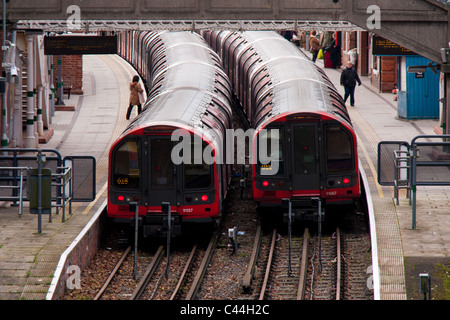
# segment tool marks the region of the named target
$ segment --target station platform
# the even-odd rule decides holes
[[[48,215],[42,215],[42,232],[38,233],[37,214],[29,214],[28,202],[24,203],[24,213],[19,218],[18,207],[11,207],[9,203],[2,203],[0,207],[0,300],[45,300],[46,296],[61,255],[83,229],[106,198],[106,189],[109,145],[125,129],[129,122],[125,118],[129,100],[129,84],[136,71],[122,59],[115,55],[84,55],[83,60],[83,95],[71,95],[70,100],[64,99],[65,106],[75,106],[74,111],[56,111],[52,121],[53,135],[47,143],[38,145],[41,148],[58,150],[63,157],[70,155],[91,155],[96,158],[97,168],[96,184],[97,196],[92,203],[81,203],[73,202],[71,217],[66,213],[66,222],[62,223],[61,215],[52,214],[52,223],[48,222]],[[137,113],[133,110],[132,117]]]
[[[361,77],[362,85],[355,88],[355,107],[351,106],[348,98],[347,107],[358,137],[358,153],[369,181],[373,204],[376,229],[380,283],[380,300],[391,300],[423,299],[423,295],[419,292],[419,273],[427,273],[431,276],[432,286],[449,276],[446,271],[450,266],[450,200],[450,187],[434,186],[417,186],[416,228],[412,230],[412,209],[406,196],[406,192],[401,193],[399,205],[395,204],[393,187],[382,187],[377,182],[377,146],[380,141],[405,141],[409,143],[414,138],[420,135],[435,135],[439,124],[439,120],[403,120],[398,117],[397,104],[392,93],[380,93],[371,85],[369,77]],[[343,97],[345,89],[340,84],[341,69],[323,68],[323,60],[317,60],[317,64],[322,68]],[[436,296],[432,294],[432,298],[443,299],[443,296]]]
[[[52,223],[48,222],[44,214],[42,233],[37,232],[37,215],[30,215],[25,207],[23,217],[18,217],[18,208],[3,204],[0,208],[0,300],[45,300],[61,254],[66,250],[93,216],[106,198],[106,188],[109,145],[125,128],[129,122],[125,118],[129,94],[129,82],[136,71],[119,57],[114,55],[95,56],[87,55],[83,57],[84,96],[73,95],[65,103],[75,105],[75,111],[57,111],[52,121],[53,137],[42,148],[56,149],[63,155],[94,155],[97,160],[97,197],[93,203],[73,203],[73,215],[63,224],[55,214]],[[418,274],[422,272],[433,272],[432,268],[438,263],[448,263],[450,236],[450,188],[434,187],[419,187],[417,194],[417,229],[411,231],[411,208],[403,198],[398,207],[394,202],[392,188],[377,185],[377,143],[386,140],[400,140],[409,141],[418,135],[435,134],[434,128],[438,126],[438,120],[427,120],[407,121],[398,119],[396,103],[391,93],[375,92],[368,77],[361,77],[363,85],[356,88],[356,106],[348,109],[358,136],[359,155],[368,178],[373,203],[376,227],[381,300],[406,300],[410,290],[418,290]],[[339,85],[340,71],[335,69],[324,69],[342,96],[345,90]],[[317,60],[318,65],[323,67],[323,60]]]

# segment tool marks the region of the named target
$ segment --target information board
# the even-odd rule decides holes
[[[44,53],[47,55],[69,55],[92,54],[117,54],[117,36],[46,36],[44,39]]]
[[[386,55],[394,56],[413,55],[417,55],[416,53],[395,43],[391,41],[378,36],[373,36],[373,44],[372,51],[373,55],[383,56]]]

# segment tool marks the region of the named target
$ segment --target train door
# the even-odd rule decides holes
[[[175,167],[171,159],[172,143],[170,136],[157,136],[155,137],[149,137],[148,144],[148,175],[149,187],[148,189],[149,205],[153,206],[157,206],[161,205],[161,202],[170,202],[172,206],[177,204],[176,172]]]
[[[318,123],[296,123],[292,125],[290,141],[291,149],[292,190],[313,190],[319,192],[320,180],[320,163],[319,159],[320,155],[318,144]]]

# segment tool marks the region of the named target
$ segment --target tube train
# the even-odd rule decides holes
[[[334,205],[354,205],[361,194],[357,150],[357,140],[344,101],[324,72],[296,47],[275,32],[261,31],[236,32],[224,31],[206,31],[201,34],[221,58],[224,68],[230,79],[234,91],[255,131],[252,152],[252,185],[253,199],[258,202],[260,208],[290,206],[293,214],[297,219],[317,219],[325,208]],[[265,144],[265,153],[260,153]]]
[[[225,131],[232,127],[231,92],[230,82],[223,70],[218,56],[207,44],[199,34],[188,32],[141,32],[131,31],[121,33],[118,37],[118,50],[120,55],[134,66],[150,90],[142,112],[128,127],[112,145],[109,156],[108,201],[108,216],[116,222],[134,223],[137,210],[144,236],[165,234],[168,224],[162,201],[169,204],[173,226],[170,227],[174,235],[180,235],[182,226],[191,223],[215,223],[222,210],[222,203],[226,195],[232,167],[219,157],[225,157],[227,150],[219,149],[227,144]],[[136,211],[131,204],[138,206]]]

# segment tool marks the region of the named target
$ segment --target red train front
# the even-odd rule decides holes
[[[214,223],[221,211],[221,200],[224,194],[221,194],[219,166],[214,163],[208,164],[203,159],[201,163],[174,163],[172,151],[177,142],[172,141],[172,136],[179,128],[168,126],[157,126],[153,125],[136,128],[130,131],[111,148],[110,157],[110,167],[108,209],[108,215],[117,222],[132,222],[136,214],[128,204],[136,202],[138,206],[139,216],[143,218],[144,235],[156,235],[167,227],[167,214],[162,211],[162,202],[170,203],[174,226],[174,235],[180,234],[180,226],[189,222]],[[195,151],[196,144],[201,143],[202,154],[210,146],[198,136],[187,135],[183,139],[191,139],[192,155]]]
[[[356,138],[351,127],[335,118],[323,113],[296,113],[279,116],[261,127],[254,141],[254,145],[265,145],[269,152],[267,155],[275,159],[262,164],[259,150],[254,151],[256,158],[253,170],[253,198],[263,207],[280,206],[283,199],[289,199],[295,207],[308,207],[311,203],[311,199],[320,199],[324,206],[333,205],[353,204],[360,194],[359,176],[357,161]],[[309,212],[304,210],[298,210],[296,214],[298,218],[304,219]],[[272,150],[271,146],[278,146],[278,149]]]

